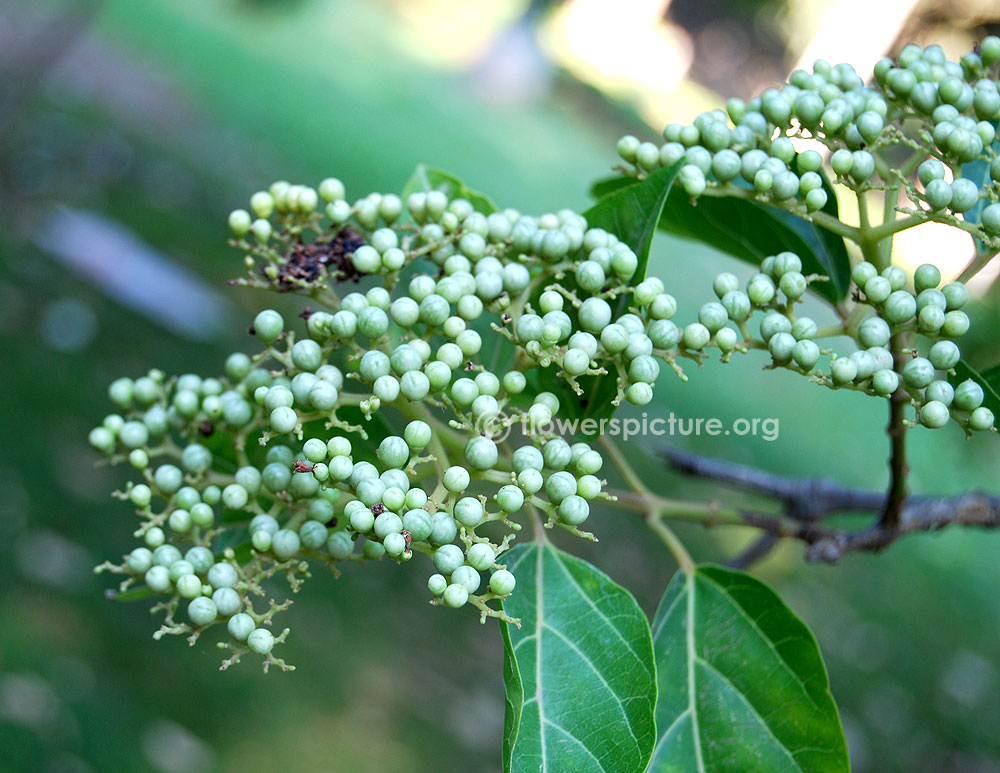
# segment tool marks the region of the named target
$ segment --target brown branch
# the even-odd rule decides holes
[[[779,500],[783,505],[784,514],[739,509],[734,511],[737,523],[755,528],[777,537],[795,539],[806,544],[806,560],[833,562],[849,552],[877,552],[906,534],[937,531],[953,524],[991,528],[1000,527],[1000,497],[974,493],[951,497],[911,496],[901,502],[897,522],[887,526],[881,518],[867,528],[853,531],[825,527],[819,523],[825,517],[840,513],[883,513],[889,497],[881,492],[850,489],[824,479],[795,479],[773,475],[754,468],[709,458],[672,448],[661,448],[660,453],[674,469],[685,474],[725,483]]]
[[[890,439],[890,455],[889,459],[890,477],[890,485],[884,506],[881,512],[880,525],[883,530],[888,532],[898,528],[903,507],[906,497],[906,480],[909,470],[906,461],[905,445],[906,427],[904,420],[904,409],[910,398],[902,385],[889,397],[890,416],[886,432]],[[896,372],[901,373],[905,364],[901,338],[902,334],[898,333],[890,340],[890,347],[894,360]]]

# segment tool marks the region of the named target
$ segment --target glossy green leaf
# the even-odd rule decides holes
[[[590,228],[601,228],[614,234],[634,251],[638,259],[638,267],[630,282],[633,286],[644,279],[648,262],[651,245],[662,213],[682,164],[678,162],[672,166],[657,170],[643,180],[620,188],[604,196],[583,214]]]
[[[477,212],[488,215],[499,210],[493,201],[483,194],[471,189],[457,177],[441,170],[428,167],[421,163],[415,170],[409,181],[405,185],[402,196],[404,200],[411,194],[417,192],[426,192],[437,190],[444,192],[450,199],[463,198],[469,201]]]
[[[631,594],[587,562],[561,552],[548,543],[532,543],[514,548],[503,560],[518,578],[518,588],[503,605],[508,615],[521,619],[521,628],[501,623],[505,653],[504,674],[507,700],[502,765],[506,772],[636,773],[645,770],[655,739],[654,715],[656,684],[651,635],[646,618]]]
[[[638,259],[638,267],[629,284],[634,286],[645,277],[651,245],[663,210],[681,165],[676,165],[658,170],[641,182],[632,181],[603,197],[584,214],[589,226],[603,229],[614,234],[634,251]],[[578,378],[584,396],[579,397],[565,384],[559,395],[568,418],[584,419],[589,418],[600,419],[610,417],[617,408],[611,403],[618,395],[617,373]],[[615,316],[624,313],[627,306],[628,296],[622,295]]]
[[[757,265],[766,257],[788,249],[800,256],[803,264],[803,273],[826,275],[831,281],[813,283],[809,289],[830,301],[835,302],[846,297],[850,287],[850,261],[843,238],[829,230],[785,211],[763,203],[739,198],[701,196],[694,205],[680,188],[670,192],[659,226],[669,232],[704,243],[738,258]],[[637,183],[630,178],[620,176],[600,181],[591,188],[592,194],[599,197],[620,194]],[[838,217],[837,203],[831,185],[824,179],[824,187],[828,192],[828,201],[823,211],[833,216]]]
[[[993,412],[995,416],[1000,416],[1000,363],[982,372],[975,369],[964,360],[960,360],[954,369],[956,375],[948,377],[950,382],[955,387],[970,378],[982,387],[984,394],[983,405]]]
[[[649,768],[650,773],[743,773],[747,771],[831,773],[850,770],[848,752],[836,706],[830,693],[828,677],[816,640],[807,627],[766,584],[744,573],[704,564],[692,572],[678,572],[661,601],[653,626],[659,692],[656,713],[658,739]]]

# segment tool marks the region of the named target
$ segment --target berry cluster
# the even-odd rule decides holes
[[[119,562],[98,568],[125,575],[120,593],[157,595],[165,620],[157,634],[188,634],[192,643],[210,626],[226,626],[227,667],[249,651],[287,669],[272,651],[289,633],[272,634],[273,617],[292,602],[271,598],[271,579],[282,574],[295,592],[312,567],[387,558],[403,564],[422,552],[433,566],[427,583],[434,605],[477,608],[481,616],[508,619],[500,603],[516,586],[502,559],[526,519],[591,539],[581,528],[595,499],[613,500],[599,476],[604,458],[591,444],[558,438],[553,422],[601,378],[618,387],[611,403],[649,404],[663,362],[684,381],[680,358],[701,362],[716,348],[724,361],[753,350],[768,350],[774,367],[790,368],[825,386],[910,399],[916,423],[941,428],[951,417],[968,431],[992,429],[994,418],[976,381],[950,384],[961,354],[954,340],[969,328],[964,284],[945,284],[934,266],[920,266],[912,280],[877,254],[853,267],[853,304],[835,327],[823,328],[795,310],[810,285],[827,277],[804,274],[801,258],[788,251],[766,258],[746,284],[728,272],[715,277],[713,300],[686,326],[676,323],[677,302],[659,278],[637,276],[639,258],[628,244],[569,210],[535,216],[495,208],[482,196],[452,188],[399,195],[375,193],[349,203],[341,181],[329,177],[315,188],[278,181],[228,220],[248,273],[237,284],[305,296],[322,309],[305,308],[299,331],[273,308],[259,312],[249,329],[260,344],[252,354],[232,353],[220,377],[167,376],[161,370],[111,383],[109,397],[119,410],[90,432],[90,443],[115,463],[127,461],[140,475],[116,495],[134,506],[142,522],[134,535],[142,542]],[[728,114],[703,114],[692,127],[668,126],[663,148],[626,137],[618,147],[636,177],[683,160],[678,177],[690,197],[736,189],[812,218],[827,204],[820,153],[795,150],[791,137],[816,139],[834,151],[831,162],[839,181],[859,190],[900,184],[928,206],[918,217],[945,217],[938,210],[967,211],[959,164],[979,158],[993,162],[992,135],[963,112],[988,121],[1000,112],[1000,96],[985,72],[1000,56],[1000,41],[990,41],[960,65],[944,62],[939,50],[907,48],[898,63],[878,66],[876,86],[866,87],[850,67],[823,64],[746,104],[731,100]],[[923,163],[911,165],[923,193],[898,169],[883,173],[874,151],[898,143],[925,150]],[[985,240],[1000,229],[1000,204],[984,208],[983,229],[966,222]],[[835,335],[851,338],[857,351],[839,357],[816,342]],[[505,434],[515,422],[533,429],[519,446]],[[902,130],[902,119],[921,121],[917,140]],[[991,180],[973,198],[996,198]],[[928,341],[924,355],[910,341]]]
[[[664,129],[665,144],[659,145],[627,136],[618,141],[618,154],[629,165],[622,171],[641,178],[659,167],[681,163],[678,180],[692,200],[702,195],[732,195],[736,189],[807,218],[826,207],[830,195],[823,181],[823,153],[830,154],[829,162],[837,182],[859,192],[902,187],[915,207],[897,210],[917,218],[959,224],[956,216],[983,207],[968,229],[994,249],[1000,248],[1000,157],[995,150],[996,122],[1000,113],[1000,94],[994,68],[1000,58],[1000,38],[990,36],[959,62],[948,61],[940,47],[907,45],[896,59],[884,58],[874,68],[875,81],[867,86],[851,65],[816,61],[812,72],[794,71],[787,82],[748,101],[730,98],[725,109],[701,114],[692,125],[670,124]],[[883,156],[897,148],[919,151],[917,159],[902,169],[889,168]],[[988,175],[964,176],[974,160],[988,165]]]

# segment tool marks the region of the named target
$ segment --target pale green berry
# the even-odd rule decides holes
[[[238,237],[243,237],[248,233],[252,221],[250,213],[242,209],[238,209],[231,212],[228,218],[228,223],[231,231]]]
[[[242,604],[241,598],[237,592],[230,588],[221,588],[214,591],[211,598],[215,605],[218,615],[224,617],[230,617],[236,614],[239,610]]]
[[[941,327],[941,335],[950,338],[960,337],[968,331],[970,324],[969,318],[964,311],[957,310],[952,311],[948,311],[945,315],[944,321]]]
[[[935,368],[942,370],[949,370],[955,367],[961,356],[960,350],[957,345],[950,341],[937,341],[931,348],[929,352],[928,357]]]
[[[275,643],[275,638],[271,632],[265,628],[255,628],[247,637],[247,645],[251,651],[261,655],[266,655],[270,653]]]
[[[442,599],[447,606],[454,608],[459,608],[465,605],[468,601],[469,593],[466,587],[459,583],[452,583],[447,586],[442,595]]]
[[[494,467],[498,459],[498,450],[494,441],[486,437],[474,437],[469,440],[465,448],[465,459],[474,470],[488,470]]]
[[[144,539],[145,543],[151,548],[158,548],[164,545],[166,537],[164,531],[158,527],[152,527],[145,532]]]
[[[654,393],[651,385],[644,382],[638,382],[630,385],[627,389],[625,395],[627,401],[634,405],[641,406],[649,404],[652,400]]]
[[[516,582],[515,576],[509,571],[505,569],[500,569],[493,573],[490,579],[489,585],[491,592],[500,597],[504,597],[513,592]]]
[[[954,405],[964,411],[973,411],[981,405],[985,397],[984,391],[980,385],[971,379],[968,379],[960,384],[955,390]]]
[[[201,594],[202,586],[201,580],[195,574],[186,574],[177,578],[175,585],[178,594],[185,599],[195,599]]]
[[[866,261],[864,261],[855,265],[852,269],[851,276],[856,285],[860,288],[864,288],[867,281],[878,275],[878,270],[874,265]]]
[[[985,407],[978,407],[971,412],[968,422],[969,429],[976,431],[982,431],[991,429],[994,424],[994,415],[992,411]]]
[[[875,276],[866,282],[863,289],[866,297],[870,303],[880,304],[886,301],[892,293],[892,287],[889,280],[882,276]]]
[[[963,283],[959,282],[953,282],[946,285],[942,288],[942,292],[945,297],[947,305],[947,310],[955,310],[960,308],[968,301],[968,292]]]
[[[563,471],[558,471],[549,476],[545,483],[545,491],[548,498],[553,504],[557,504],[567,497],[576,494],[577,486],[576,478],[570,473]]]
[[[894,393],[899,387],[899,380],[897,374],[893,371],[889,369],[880,369],[873,374],[872,381],[873,388],[877,394],[884,396],[888,396]]]
[[[914,276],[914,283],[917,293],[929,288],[936,288],[941,280],[941,273],[933,264],[923,264],[916,269]]]
[[[469,566],[477,570],[484,571],[492,567],[496,559],[496,554],[492,547],[487,543],[475,543],[469,548],[466,560]],[[455,579],[453,574],[453,580]]]
[[[213,600],[204,596],[200,596],[193,599],[188,606],[187,613],[190,620],[196,626],[203,626],[215,621],[219,614],[218,608]]]
[[[940,402],[932,400],[923,405],[920,409],[919,414],[920,422],[925,426],[932,428],[939,428],[946,425],[950,416],[947,406]]]
[[[457,568],[450,577],[452,584],[462,585],[470,594],[475,592],[479,587],[481,583],[481,577],[479,573],[473,566],[468,565],[464,565]]]
[[[936,401],[949,406],[954,400],[954,389],[951,384],[946,381],[939,380],[935,380],[928,385],[925,390],[925,398],[929,401]]]
[[[461,548],[453,544],[445,544],[435,550],[433,556],[433,562],[438,571],[445,575],[451,575],[458,567],[463,565],[465,561],[465,557]]]
[[[441,596],[444,592],[448,585],[447,579],[441,574],[434,574],[429,577],[427,584],[428,590],[435,596]]]
[[[166,593],[171,589],[171,585],[168,568],[157,565],[150,568],[144,573],[144,583],[155,593]]]
[[[219,562],[213,565],[209,570],[207,575],[208,583],[215,588],[234,587],[239,579],[237,571],[231,564]]]
[[[691,323],[685,327],[682,337],[682,343],[686,348],[694,350],[699,350],[705,347],[709,342],[711,338],[711,333],[707,327],[700,323]]]
[[[267,345],[271,344],[278,340],[284,329],[284,321],[281,315],[277,311],[266,309],[257,314],[253,323],[254,332],[261,341]]]
[[[590,511],[589,503],[583,498],[575,494],[566,497],[559,503],[558,510],[559,515],[562,520],[571,525],[578,525],[582,523],[589,517]]]
[[[813,341],[806,339],[797,342],[793,348],[792,353],[792,357],[798,366],[805,371],[809,371],[815,366],[819,359],[820,353],[819,347]]]
[[[932,210],[943,210],[949,206],[953,197],[952,185],[943,179],[934,179],[926,184],[924,194],[924,199]]]
[[[116,442],[115,435],[111,431],[104,427],[98,427],[91,430],[88,439],[91,446],[107,455],[114,453]]]
[[[933,365],[928,359],[921,357],[916,357],[907,362],[903,369],[902,374],[904,383],[911,388],[918,389],[926,387],[934,378],[935,369]]]
[[[789,362],[792,358],[793,352],[797,343],[794,337],[790,333],[780,332],[770,337],[768,341],[768,348],[775,362],[783,364]]]
[[[776,291],[776,287],[773,280],[769,277],[763,274],[759,274],[752,278],[748,284],[747,289],[747,294],[751,302],[756,306],[765,306],[770,303],[774,296]]]
[[[885,302],[882,312],[883,317],[891,324],[901,324],[911,319],[916,312],[916,300],[912,294],[905,290],[897,290],[889,295]]]
[[[241,612],[232,616],[227,624],[227,628],[231,636],[236,640],[242,642],[247,640],[255,628],[255,622],[250,615]]]
[[[841,385],[851,383],[857,376],[857,365],[848,357],[842,357],[831,362],[831,375],[835,384]]]
[[[383,537],[383,546],[387,554],[394,558],[400,557],[406,550],[406,539],[401,533],[393,532]]]
[[[471,480],[469,472],[464,467],[452,466],[446,470],[442,478],[442,482],[446,489],[453,493],[459,493],[468,488]]]

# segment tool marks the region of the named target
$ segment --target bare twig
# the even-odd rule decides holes
[[[840,513],[883,513],[889,497],[883,492],[850,489],[824,479],[790,479],[741,465],[704,457],[671,448],[662,448],[660,453],[674,469],[686,474],[726,483],[777,499],[783,504],[784,513],[765,513],[757,511],[725,508],[725,512],[736,516],[723,521],[752,527],[779,538],[790,538],[806,543],[806,560],[833,562],[849,552],[877,552],[906,534],[936,531],[953,524],[991,528],[1000,527],[1000,497],[974,493],[951,497],[911,496],[901,502],[896,522],[889,526],[880,519],[865,529],[850,531],[826,527],[818,522],[828,516]]]

